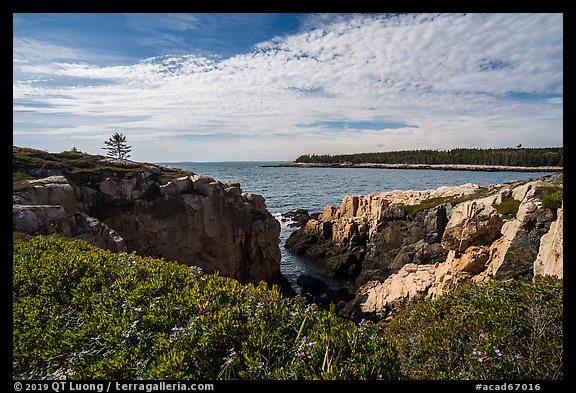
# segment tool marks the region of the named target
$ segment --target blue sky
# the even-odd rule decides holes
[[[410,14],[393,16],[381,14],[158,14],[47,14],[13,13],[13,144],[57,152],[75,147],[88,153],[103,154],[104,141],[114,132],[123,132],[132,148],[132,160],[153,162],[263,160],[292,160],[301,154],[331,154],[408,149],[444,149],[458,147],[563,146],[563,14]]]

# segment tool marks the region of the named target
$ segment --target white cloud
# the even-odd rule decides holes
[[[59,45],[56,45],[34,39],[18,37],[13,37],[13,62],[17,64],[41,64],[46,62],[50,62],[62,60],[81,60],[88,57],[86,53],[80,50]]]
[[[200,23],[197,16],[192,14],[178,13],[149,13],[145,14],[127,14],[128,22],[128,26],[138,31],[145,32],[154,31],[158,29],[173,31],[177,31],[196,30],[199,26]]]
[[[86,54],[54,46],[48,55],[39,53],[42,43],[21,38],[14,40],[14,59],[18,64],[14,87],[14,119],[20,123],[14,134],[16,145],[21,135],[37,133],[39,146],[49,143],[37,127],[27,130],[22,118],[41,116],[47,133],[59,134],[64,113],[73,127],[65,129],[67,138],[93,138],[95,128],[103,135],[117,128],[125,129],[133,147],[135,159],[141,150],[145,160],[291,159],[302,153],[338,153],[381,150],[423,148],[478,147],[516,145],[550,146],[562,144],[563,42],[562,14],[468,14],[464,15],[407,15],[390,18],[354,15],[329,20],[326,16],[311,16],[308,26],[315,21],[317,28],[259,44],[253,52],[218,61],[198,56],[160,57],[129,65],[100,67],[83,60]],[[398,122],[417,125],[418,129],[399,129],[392,132],[343,131],[301,126],[319,121],[367,121]],[[194,29],[195,19],[181,19],[171,30]],[[95,139],[83,149],[96,152],[100,146]],[[512,93],[522,93],[524,99],[510,99]]]

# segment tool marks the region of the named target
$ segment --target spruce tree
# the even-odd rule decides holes
[[[120,159],[124,159],[130,157],[131,146],[126,146],[126,136],[120,133],[116,133],[111,136],[109,140],[105,141],[106,147],[101,148],[109,151],[106,155]]]

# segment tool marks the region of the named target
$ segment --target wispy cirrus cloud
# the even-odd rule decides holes
[[[22,37],[14,37],[15,80],[14,93],[14,143],[31,141],[36,134],[36,147],[44,142],[37,122],[41,122],[47,135],[62,135],[68,139],[50,138],[54,145],[81,140],[85,150],[98,151],[98,140],[121,127],[144,160],[292,159],[303,153],[337,153],[396,149],[507,146],[562,146],[563,80],[563,18],[561,14],[425,14],[421,15],[314,15],[303,19],[300,31],[286,35],[275,35],[254,45],[249,51],[225,58],[194,53],[151,57],[133,63],[101,65],[89,61],[90,52],[55,45],[39,62],[34,56],[43,42]],[[178,35],[204,27],[211,20],[197,15],[165,15],[145,27],[148,16],[133,15],[132,27]],[[236,23],[247,23],[247,16],[240,14]],[[62,115],[69,121],[64,128]]]

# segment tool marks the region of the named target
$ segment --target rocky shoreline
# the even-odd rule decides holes
[[[467,171],[489,171],[487,172],[502,171],[533,172],[558,172],[563,170],[563,167],[551,166],[537,166],[533,167],[525,166],[511,166],[489,165],[448,164],[389,164],[367,163],[354,164],[352,163],[336,163],[332,164],[318,163],[309,163],[289,162],[275,165],[262,165],[262,167],[286,167],[309,168],[361,168],[384,169],[422,169]]]
[[[264,198],[259,195],[241,192],[240,183],[219,181],[212,178],[166,166],[149,164],[78,153],[66,152],[57,154],[14,148],[14,179],[21,178],[25,180],[13,180],[13,231],[32,235],[54,233],[84,240],[96,246],[118,252],[135,252],[140,255],[161,258],[199,267],[207,273],[216,272],[243,282],[275,281],[280,279],[280,249],[278,243],[280,224],[267,209]]]
[[[307,300],[324,307],[334,304],[341,315],[353,319],[370,318],[385,322],[407,305],[418,299],[434,299],[463,281],[479,282],[545,275],[563,276],[563,173],[559,172],[536,179],[496,184],[486,187],[470,184],[425,190],[403,190],[345,197],[340,206],[325,206],[322,212],[310,213],[302,209],[282,215],[296,228],[284,244],[286,248],[319,264],[331,278],[346,280],[351,286],[338,289],[315,277],[302,275],[297,282]],[[264,281],[277,284],[284,294],[291,296],[295,293],[280,272],[279,223],[268,211],[263,196],[243,192],[237,182],[224,182],[171,167],[69,152],[55,154],[14,147],[13,171],[13,231],[31,234],[57,233],[117,252],[133,252],[201,267],[206,272],[217,272],[245,283]]]
[[[321,213],[316,214],[300,211],[295,220],[299,227],[284,244],[288,249],[321,265],[329,276],[353,279],[354,283],[353,300],[333,298],[341,315],[355,319],[370,318],[382,321],[390,320],[398,311],[417,299],[433,299],[464,281],[482,282],[493,279],[503,280],[522,276],[530,278],[540,274],[563,277],[563,216],[562,199],[563,177],[561,172],[533,180],[512,182],[484,187],[472,184],[428,190],[412,190],[377,193],[364,196],[346,196],[340,206],[326,206]]]

